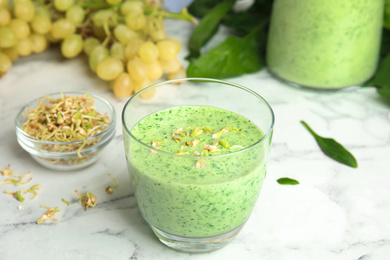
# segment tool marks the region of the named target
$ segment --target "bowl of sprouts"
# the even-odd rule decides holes
[[[33,100],[24,106],[17,115],[15,120],[17,140],[21,147],[31,155],[37,162],[46,167],[55,170],[76,170],[90,165],[97,161],[99,153],[108,145],[115,135],[116,113],[114,107],[106,100],[99,96],[83,92],[60,92],[43,96]]]

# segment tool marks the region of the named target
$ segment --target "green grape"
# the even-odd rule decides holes
[[[162,1],[158,0],[144,0],[145,8],[148,11],[155,11],[161,8],[162,4]]]
[[[155,30],[150,30],[148,33],[153,41],[157,42],[163,40],[167,38],[167,36],[164,30],[162,29],[159,29]]]
[[[51,33],[50,31],[49,33],[45,34],[45,36],[48,42],[51,43],[57,43],[61,42],[61,39],[54,38],[54,37]]]
[[[148,78],[144,78],[142,81],[134,82],[134,92],[136,92],[136,93],[149,86],[153,84],[153,82],[152,80]],[[153,88],[143,92],[140,96],[143,99],[148,99],[152,98],[155,94],[156,90],[154,86]]]
[[[5,48],[0,51],[2,52],[6,55],[13,61],[18,59],[19,57],[19,55],[15,47],[14,45],[13,47]]]
[[[118,59],[111,57],[107,57],[99,63],[96,69],[97,76],[102,79],[105,80],[110,81],[108,80],[113,80],[119,76],[124,70],[123,62]]]
[[[156,61],[159,56],[159,51],[157,47],[154,43],[150,41],[146,41],[139,47],[138,54],[139,56],[144,62],[149,63]]]
[[[27,56],[31,55],[32,51],[32,44],[30,39],[28,38],[23,39],[19,40],[15,46],[16,51],[17,51],[20,56]]]
[[[92,19],[94,25],[98,27],[102,27],[105,22],[106,22],[109,27],[112,27],[116,25],[117,23],[117,16],[115,12],[111,9],[104,9],[97,11],[93,14]]]
[[[69,9],[66,12],[65,17],[76,25],[81,25],[84,20],[85,16],[85,12],[83,8],[79,5],[74,5],[76,6],[73,6]]]
[[[11,15],[9,11],[5,8],[0,6],[0,27],[7,26],[9,23],[11,19]]]
[[[122,2],[122,0],[106,0],[106,2],[110,5],[116,5]]]
[[[7,27],[0,27],[0,48],[8,48],[14,46],[17,42],[17,38],[16,34],[11,28]]]
[[[0,0],[0,7],[6,7],[8,3],[8,0]]]
[[[119,42],[115,42],[111,45],[110,50],[110,56],[114,58],[116,58],[120,60],[124,60],[124,46]]]
[[[31,21],[34,17],[34,13],[35,11],[33,3],[30,1],[18,1],[14,3],[13,7],[13,11],[15,18],[21,19],[27,22]]]
[[[31,29],[32,27],[33,32],[40,34],[45,34],[49,32],[51,28],[52,24],[50,17],[46,16],[35,16],[30,23]]]
[[[137,54],[140,46],[145,42],[138,38],[136,38],[130,40],[125,47],[125,60],[130,60],[134,58]]]
[[[50,10],[45,6],[39,6],[35,7],[35,16],[43,16],[51,18],[50,17]]]
[[[100,40],[104,40],[107,36],[105,31],[103,27],[98,27],[93,25],[92,28],[92,30],[94,37],[98,38]]]
[[[64,39],[74,33],[76,29],[75,25],[70,21],[67,19],[63,18],[58,20],[53,23],[50,30],[50,34],[56,39]]]
[[[81,36],[82,35],[74,34],[70,36],[69,36],[62,41],[61,46],[61,52],[63,56],[67,58],[71,58],[75,57],[80,54],[83,49],[83,40]]]
[[[58,11],[63,12],[67,11],[67,10],[73,6],[74,2],[74,0],[54,0],[54,6]]]
[[[134,38],[138,38],[138,34],[132,30],[127,27],[127,26],[123,24],[119,24],[115,26],[114,31],[114,35],[119,42],[123,44],[127,44],[130,40]]]
[[[146,63],[142,61],[139,57],[135,57],[127,62],[127,70],[129,74],[134,81],[140,82],[147,78],[147,67]]]
[[[27,22],[23,20],[19,19],[14,19],[10,22],[9,26],[14,32],[15,33],[18,40],[26,38],[30,35],[30,28]]]
[[[147,74],[148,78],[152,79],[156,79],[160,78],[163,74],[163,70],[161,65],[159,61],[155,60],[157,61],[155,61],[151,63],[147,63]]]
[[[131,78],[128,73],[124,72],[122,72],[117,78],[110,83],[110,88],[114,93],[116,97],[120,98],[124,98],[130,96],[133,92],[134,88],[134,84]]]
[[[144,14],[143,13],[137,14],[139,13],[130,13],[125,16],[125,20],[126,24],[130,29],[135,30],[140,30],[144,28],[146,24],[146,18]]]
[[[174,59],[177,55],[178,54],[178,50],[177,46],[175,42],[170,40],[171,39],[164,39],[166,40],[159,41],[157,44],[157,46],[159,54],[159,59],[167,61]]]
[[[96,46],[100,45],[100,41],[97,39],[93,37],[88,37],[90,38],[85,39],[83,43],[83,49],[85,54],[89,56],[92,51]]]
[[[91,52],[89,58],[89,64],[90,68],[94,73],[99,63],[107,57],[108,57],[108,50],[102,45],[97,45]]]
[[[38,34],[31,34],[30,37],[29,36],[32,46],[32,51],[35,53],[40,53],[47,49],[49,44],[48,45],[48,41],[45,36]]]
[[[178,39],[174,38],[169,38],[166,40],[168,40],[174,43],[176,47],[176,52],[179,53],[182,49],[182,45],[180,41]]]
[[[160,60],[160,63],[164,71],[168,73],[173,73],[177,72],[180,68],[181,66],[180,61],[176,58],[173,59],[168,61]]]
[[[0,77],[3,73],[4,75],[12,66],[12,62],[10,58],[6,55],[5,54],[0,52]]]
[[[186,70],[183,66],[180,66],[179,70],[175,72],[169,73],[168,74],[168,78],[169,80],[176,79],[186,78],[187,77]],[[179,82],[178,84],[180,84]]]
[[[140,14],[144,13],[144,3],[141,1],[126,1],[121,5],[120,12],[123,16],[127,16],[125,15],[132,13],[136,13]]]

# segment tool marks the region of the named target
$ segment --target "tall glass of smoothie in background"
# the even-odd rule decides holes
[[[218,249],[230,242],[238,233],[251,214],[257,200],[266,172],[270,150],[274,121],[273,111],[269,105],[261,96],[249,89],[236,84],[218,80],[197,78],[174,80],[158,83],[134,95],[125,105],[122,115],[124,143],[129,174],[139,208],[143,216],[162,243],[177,250],[192,252],[206,252]],[[156,91],[155,97],[149,100],[141,99],[151,90]]]
[[[267,61],[269,70],[278,77],[292,83],[308,87],[326,89],[337,89],[361,84],[370,78],[376,70],[378,59],[383,20],[384,0],[274,0],[267,46]]]

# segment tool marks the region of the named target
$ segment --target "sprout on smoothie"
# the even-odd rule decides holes
[[[231,147],[228,141],[224,139],[220,139],[219,142],[224,148],[229,149]]]
[[[195,139],[191,141],[190,144],[190,145],[194,147],[198,145],[199,144],[201,140],[199,139]]]
[[[52,216],[54,215],[59,212],[60,212],[60,209],[57,207],[50,208],[50,207],[43,205],[42,205],[39,207],[47,209],[46,213],[40,218],[37,220],[37,224],[39,224],[43,221],[45,221],[49,220],[58,221],[58,219],[56,219]]]
[[[184,151],[184,148],[190,146],[191,145],[191,141],[188,140],[182,144],[180,150],[183,151]]]
[[[154,150],[155,149],[157,150],[161,149],[161,147],[157,146],[155,147],[154,146],[154,149],[151,149],[149,151],[150,153],[154,153],[154,154],[158,152]]]
[[[238,129],[237,127],[225,127],[221,129],[225,132],[223,133],[227,133],[230,132],[234,130],[235,131],[239,134],[241,135],[242,134]]]
[[[151,146],[156,149],[158,150],[162,148],[158,145],[160,145],[166,141],[164,140],[160,141],[156,140],[154,140],[151,142]],[[150,152],[153,153],[157,153],[155,150],[151,149],[150,148]]]
[[[217,139],[221,137],[223,133],[228,133],[232,131],[236,131],[237,133],[241,135],[242,134],[238,129],[237,127],[223,127],[222,129],[212,135],[213,140],[214,139]]]
[[[195,137],[203,133],[203,129],[199,129],[198,127],[195,127],[193,131],[191,132],[190,137]]]
[[[205,125],[202,129],[204,133],[212,133],[214,130],[206,126]]]
[[[180,149],[181,150],[176,150],[174,153],[178,155],[188,155],[191,153],[187,152],[186,152]]]
[[[181,138],[176,136],[172,136],[172,139],[178,143],[181,143]]]
[[[217,132],[212,135],[213,140],[214,139],[216,139],[220,138],[223,133],[223,130],[221,130]]]
[[[155,147],[159,146],[160,145],[166,141],[164,140],[161,141],[157,140],[153,140],[151,143],[152,146]]]
[[[203,144],[203,148],[209,152],[213,154],[216,152],[220,151],[221,150],[217,149],[217,146],[213,145],[212,145]]]

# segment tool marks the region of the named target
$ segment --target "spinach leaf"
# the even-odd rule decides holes
[[[297,185],[300,183],[297,180],[285,177],[286,178],[280,178],[276,181],[280,184],[283,185]]]
[[[265,21],[270,21],[271,12],[273,1],[271,0],[256,0],[252,6],[246,11],[238,12],[231,11],[223,18],[222,23],[226,26],[234,30],[234,33],[240,36],[246,35],[252,31],[257,26]]]
[[[339,143],[333,139],[329,138],[325,138],[320,136],[311,129],[306,122],[302,121],[301,122],[305,127],[311,134],[315,139],[320,148],[326,155],[335,160],[341,163],[354,168],[357,168],[358,166],[357,162],[353,155],[347,150]]]
[[[365,87],[376,87],[379,95],[390,101],[390,29],[383,29],[381,46],[379,63],[378,68],[375,73],[374,76],[363,85]]]
[[[194,0],[188,7],[188,11],[193,15],[200,18],[204,17],[211,9],[221,2],[223,2],[223,0]]]
[[[203,77],[216,78],[220,79],[233,77],[248,73],[253,73],[264,67],[263,62],[260,57],[258,50],[259,49],[257,37],[258,31],[265,25],[262,25],[254,29],[254,31],[243,38],[239,38],[235,36],[230,36],[221,44],[215,47],[203,55],[195,61],[191,61],[187,69],[187,73],[189,77]]]
[[[225,0],[225,1],[217,5],[208,12],[206,16],[204,16],[200,23],[196,27],[189,40],[189,54],[186,58],[189,60],[196,58],[200,56],[200,51],[201,47],[207,43],[214,35],[218,31],[219,25],[222,19],[226,14],[233,6],[236,0]]]
[[[373,79],[372,80],[373,85],[377,87],[377,91],[379,95],[390,98],[390,52],[382,61],[379,66]]]

